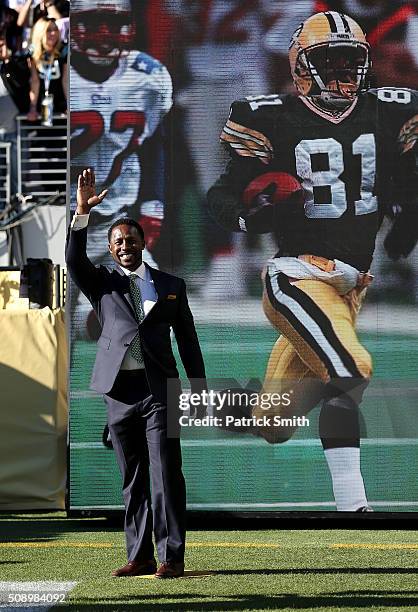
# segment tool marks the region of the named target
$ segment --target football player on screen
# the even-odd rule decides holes
[[[105,248],[108,227],[117,217],[125,215],[138,216],[147,238],[144,260],[157,268],[152,253],[160,234],[164,212],[164,193],[165,189],[163,139],[161,122],[172,106],[172,81],[167,69],[157,60],[145,53],[134,49],[136,30],[130,0],[71,0],[71,64],[70,71],[71,93],[71,161],[72,195],[75,196],[77,176],[81,169],[88,167],[94,170],[99,188],[109,190],[104,207],[92,215],[90,222],[89,257],[96,263],[108,263],[109,254]],[[72,293],[73,312],[79,332],[84,335],[86,325],[88,336],[95,340],[99,331],[94,313],[84,297],[73,288]]]
[[[113,218],[128,212],[135,203],[140,202],[140,222],[147,236],[148,261],[159,236],[164,212],[164,175],[161,121],[172,106],[172,81],[167,69],[157,60],[145,53],[133,49],[135,41],[135,27],[130,0],[71,0],[71,11],[71,175],[76,176],[80,168],[90,167],[94,169],[100,187],[109,189],[107,203],[91,222],[96,228],[90,233],[90,254],[96,262],[105,258],[106,229]]]
[[[294,391],[289,407],[266,410],[256,406],[252,416],[302,416],[321,402],[319,432],[331,475],[337,511],[369,511],[360,465],[359,405],[372,373],[372,359],[355,332],[355,319],[371,277],[368,273],[372,259],[376,235],[385,214],[395,205],[397,212],[385,241],[386,250],[392,259],[408,256],[416,244],[418,236],[418,91],[394,88],[369,89],[370,50],[363,31],[353,19],[341,13],[328,11],[314,14],[297,28],[291,40],[289,55],[292,76],[298,95],[274,95],[254,97],[234,102],[221,137],[232,156],[226,170],[208,192],[209,207],[217,221],[230,230],[259,233],[275,231],[279,240],[279,251],[267,264],[264,279],[263,307],[267,318],[281,334],[271,352],[263,388],[265,392]],[[275,195],[281,188],[270,175],[247,206],[243,194],[248,195],[247,185],[256,179],[262,185],[265,172],[286,173],[298,178],[302,187],[286,200]],[[266,427],[256,432],[271,443],[282,442],[290,438],[296,427]]]

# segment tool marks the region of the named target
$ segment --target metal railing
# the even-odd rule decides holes
[[[39,121],[29,122],[24,115],[18,116],[17,160],[18,176],[18,192],[35,196],[49,196],[59,191],[66,192],[67,154],[67,141],[68,135],[67,116],[63,114],[55,114],[53,118],[53,126],[43,126]]]
[[[5,142],[1,142],[0,145],[0,210],[3,210],[10,201],[11,193],[11,143]]]

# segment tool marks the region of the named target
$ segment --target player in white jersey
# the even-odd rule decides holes
[[[80,167],[93,167],[100,188],[109,188],[108,201],[101,213],[105,217],[115,216],[130,209],[137,201],[141,202],[140,221],[154,243],[163,217],[163,199],[162,144],[158,128],[172,104],[172,83],[168,71],[160,62],[143,52],[130,50],[135,35],[129,0],[91,2],[86,0],[75,0],[72,4],[72,24],[71,28],[72,48],[70,79],[71,83],[71,159],[72,175],[77,174]],[[96,246],[103,239],[104,226],[100,232],[95,231],[92,242],[92,250],[104,248]],[[141,159],[143,146],[146,153],[145,163]],[[91,252],[94,259],[100,258],[100,253]],[[97,223],[108,226],[108,218]]]
[[[132,49],[135,38],[135,26],[129,0],[73,0],[71,4],[71,65],[70,72],[71,94],[71,176],[76,177],[81,168],[89,167],[94,169],[99,189],[109,189],[107,202],[90,220],[89,256],[96,263],[106,263],[108,255],[105,249],[107,228],[112,221],[125,214],[135,215],[131,208],[139,203],[139,220],[147,236],[147,252],[144,259],[153,265],[152,251],[159,236],[164,212],[164,170],[161,122],[172,106],[172,81],[167,69],[157,60],[145,53]],[[83,319],[82,308],[79,304],[76,309],[79,318]],[[72,193],[77,188],[73,180]]]
[[[100,185],[109,189],[109,201],[103,208],[105,214],[113,214],[135,203],[139,194],[141,171],[138,149],[156,130],[162,119],[171,106],[171,79],[164,66],[146,54],[138,51],[132,51],[125,57],[121,58],[115,71],[105,82],[99,83],[88,80],[71,67],[71,121],[72,135],[71,148],[72,164],[85,167],[94,165],[96,176]],[[161,206],[152,207],[148,204],[144,214],[152,212],[159,217]]]

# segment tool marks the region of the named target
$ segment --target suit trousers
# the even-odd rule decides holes
[[[120,370],[111,391],[103,397],[107,406],[109,429],[116,457],[122,477],[125,509],[125,531],[128,561],[144,561],[154,557],[152,538],[153,531],[160,562],[176,562],[184,560],[186,494],[182,466],[180,438],[167,438],[167,407],[155,401],[150,393],[144,369],[140,370]]]

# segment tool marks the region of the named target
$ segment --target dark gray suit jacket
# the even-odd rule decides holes
[[[86,255],[87,228],[75,231],[69,230],[66,252],[67,267],[73,280],[91,303],[102,327],[102,332],[97,344],[98,348],[91,381],[91,388],[100,393],[106,394],[111,390],[128,347],[139,329],[146,373],[151,392],[155,400],[163,403],[167,403],[167,379],[179,378],[171,344],[170,329],[174,330],[181,358],[189,379],[205,379],[205,368],[192,315],[187,300],[185,283],[182,279],[147,266],[151,274],[158,297],[158,301],[138,327],[129,291],[129,277],[116,267],[94,266]],[[192,381],[192,391],[199,391],[202,387],[202,382]]]

